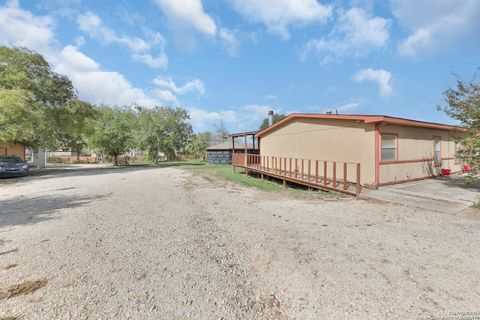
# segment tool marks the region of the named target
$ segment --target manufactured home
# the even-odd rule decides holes
[[[377,188],[379,186],[423,179],[440,175],[442,169],[449,169],[451,173],[460,172],[463,167],[456,155],[459,147],[457,141],[467,131],[464,127],[378,115],[299,114],[295,113],[257,133],[260,146],[260,155],[247,157],[235,156],[234,162],[239,166],[250,167],[252,172],[262,173],[282,179],[322,188],[347,191],[354,185],[357,189],[351,192],[358,195],[361,186]]]

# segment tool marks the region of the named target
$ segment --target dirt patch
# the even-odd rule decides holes
[[[0,320],[18,320],[21,318],[11,316],[7,316],[5,317],[1,317]]]
[[[43,280],[30,281],[26,281],[22,283],[14,285],[0,291],[0,300],[5,299],[9,299],[18,296],[22,295],[26,295],[34,292],[43,287],[47,284],[47,280],[45,279],[41,279]]]
[[[0,266],[0,270],[7,270],[17,267],[17,264],[6,264],[8,265]]]

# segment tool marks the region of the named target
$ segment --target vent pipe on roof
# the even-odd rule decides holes
[[[268,125],[271,126],[273,125],[273,112],[274,114],[273,110],[270,110],[268,113]]]

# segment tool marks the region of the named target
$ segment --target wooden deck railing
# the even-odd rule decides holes
[[[331,190],[348,194],[353,195],[358,197],[361,191],[361,185],[360,181],[361,175],[361,170],[360,163],[347,162],[341,161],[331,161],[269,156],[261,155],[238,153],[234,153],[232,159],[232,165],[235,167],[241,167],[246,169],[247,175],[249,171],[260,173],[262,175],[266,175],[283,180],[285,185],[287,180],[288,181],[324,190]]]

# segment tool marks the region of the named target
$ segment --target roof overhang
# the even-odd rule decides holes
[[[347,120],[361,122],[367,124],[373,124],[378,123],[391,124],[415,127],[427,128],[452,131],[459,131],[466,132],[467,128],[461,126],[457,126],[437,123],[414,120],[380,115],[349,115],[327,114],[313,114],[293,113],[271,126],[257,133],[256,136],[261,137],[274,130],[295,119],[322,119],[343,120]]]

